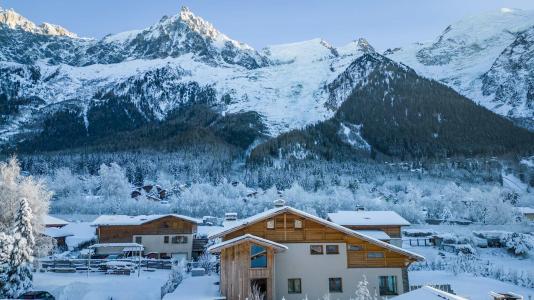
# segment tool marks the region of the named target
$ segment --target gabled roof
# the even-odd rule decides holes
[[[43,215],[43,224],[46,226],[54,225],[58,225],[63,226],[69,224],[68,222],[63,220],[49,215],[45,215],[44,217]]]
[[[392,226],[390,225],[399,226],[403,226],[410,225],[410,223],[394,211],[341,211],[334,213],[328,213],[328,219],[337,224],[344,226],[375,226],[379,225]]]
[[[198,220],[193,218],[181,215],[173,214],[168,214],[164,215],[141,215],[137,216],[119,215],[104,215],[100,216],[92,222],[92,226],[112,225],[141,225],[159,219],[170,216],[181,219],[193,223],[198,224],[199,222]]]
[[[212,253],[219,252],[224,249],[244,242],[248,241],[267,247],[273,248],[279,251],[284,251],[288,249],[288,247],[284,245],[265,239],[250,234],[246,234],[211,246],[207,250]]]
[[[517,209],[521,212],[519,213],[526,214],[534,214],[534,208],[530,207],[517,207]]]
[[[305,212],[288,206],[284,206],[282,207],[277,207],[238,221],[230,226],[224,228],[218,232],[214,232],[209,235],[210,239],[218,238],[245,227],[249,225],[286,212],[298,215],[311,220],[346,234],[366,241],[379,246],[410,257],[419,261],[424,260],[424,257],[415,253],[395,246],[379,240],[372,237],[350,229]]]
[[[65,230],[62,228],[49,227],[44,229],[44,233],[43,234],[49,237],[56,238],[72,236],[75,235],[69,231]]]
[[[396,297],[391,298],[394,300],[411,300],[415,299],[434,300],[468,300],[462,297],[445,292],[434,288],[429,286],[424,286],[420,288],[401,295]]]

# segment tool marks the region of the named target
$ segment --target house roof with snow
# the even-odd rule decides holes
[[[534,214],[534,208],[530,207],[517,207],[517,209],[521,212],[519,213],[526,214]]]
[[[467,300],[467,299],[456,295],[445,292],[429,286],[424,286],[420,288],[401,295],[391,299],[398,300],[411,300],[415,299],[434,300]]]
[[[173,217],[197,224],[200,223],[197,219],[186,216],[174,214],[167,214],[165,215],[141,215],[137,216],[119,215],[104,215],[100,216],[92,222],[92,226],[103,226],[132,225],[141,225],[162,218],[170,216]]]
[[[56,238],[72,236],[74,235],[73,233],[63,228],[49,227],[48,227],[44,229],[44,235],[49,237]]]
[[[288,249],[288,247],[284,245],[265,239],[250,234],[246,234],[211,246],[207,250],[213,253],[219,252],[223,249],[245,242],[249,241],[263,246],[273,248],[279,251],[284,251]]]
[[[333,222],[342,226],[377,226],[381,225],[390,226],[403,226],[410,225],[410,223],[394,211],[341,211],[334,213],[328,213],[328,219]]]
[[[355,232],[372,237],[376,239],[384,241],[385,240],[391,240],[391,238],[386,232],[379,230],[354,230]]]
[[[46,227],[60,227],[70,224],[66,221],[49,215],[45,215],[43,218],[43,223],[45,226]]]
[[[311,220],[351,236],[364,240],[381,247],[386,248],[395,252],[403,254],[420,261],[424,260],[424,257],[420,255],[385,242],[357,231],[355,231],[332,222],[288,206],[282,206],[271,209],[244,219],[236,221],[232,226],[223,227],[223,229],[219,231],[211,233],[208,237],[212,239],[218,238],[245,227],[249,225],[286,212],[294,214]]]

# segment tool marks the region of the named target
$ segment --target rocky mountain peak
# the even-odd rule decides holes
[[[10,29],[17,29],[36,34],[48,35],[53,36],[65,36],[73,38],[77,38],[77,35],[60,26],[48,23],[44,23],[40,25],[37,25],[12,9],[4,9],[0,8],[0,26],[5,26]]]

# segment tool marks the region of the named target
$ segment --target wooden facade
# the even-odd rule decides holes
[[[221,265],[220,274],[221,278],[220,287],[221,291],[228,299],[243,300],[250,297],[252,284],[256,279],[264,279],[266,282],[266,289],[265,300],[269,300],[273,299],[274,265],[274,249],[270,247],[266,247],[267,251],[267,268],[251,268],[251,250],[252,242],[247,241],[224,249],[220,253]]]
[[[285,212],[267,219],[249,225],[236,231],[229,233],[223,237],[223,241],[247,234],[251,234],[271,241],[283,244],[286,243],[345,243],[354,247],[347,248],[347,266],[350,268],[368,268],[372,267],[383,268],[389,268],[406,267],[413,260],[407,256],[389,249],[358,238],[315,221],[295,214]],[[267,222],[272,219],[275,219],[275,229],[267,229]],[[382,253],[383,258],[371,258],[369,253]],[[302,220],[302,228],[294,228],[295,220]]]
[[[133,242],[133,235],[141,235],[190,234],[196,233],[197,225],[193,222],[172,216],[167,216],[138,225],[99,225],[97,231],[99,243],[118,243]]]

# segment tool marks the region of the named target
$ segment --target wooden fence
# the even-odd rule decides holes
[[[403,240],[408,242],[410,246],[435,246],[434,241],[433,239],[429,238],[404,238]]]
[[[140,263],[136,257],[131,259],[118,259],[114,260],[102,259],[90,259],[92,260],[84,259],[43,259],[39,260],[41,268],[50,269],[53,271],[60,270],[73,269],[77,271],[86,271],[90,268],[97,268],[105,263],[113,261],[130,262],[137,266]],[[170,260],[152,259],[142,259],[140,264],[142,268],[159,269],[171,269],[172,264]]]

